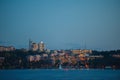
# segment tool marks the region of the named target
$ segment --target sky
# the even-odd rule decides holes
[[[47,49],[82,49],[103,50],[113,50],[120,49],[120,0],[0,0],[0,45],[5,46],[13,46],[16,48],[24,48],[28,49],[28,42],[30,38],[34,42],[38,43],[42,40],[45,44]]]

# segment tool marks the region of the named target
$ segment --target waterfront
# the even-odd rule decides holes
[[[108,69],[110,70],[105,69],[101,70],[103,69],[89,69],[73,70],[67,70],[51,69],[23,69],[19,70],[0,70],[0,80],[10,80],[8,79],[13,80],[120,80],[120,70],[116,70]]]

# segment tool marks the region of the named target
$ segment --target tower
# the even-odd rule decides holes
[[[32,43],[31,39],[29,39],[29,50],[32,50],[32,45],[33,41]]]

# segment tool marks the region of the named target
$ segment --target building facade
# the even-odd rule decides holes
[[[42,40],[39,44],[38,42],[38,44],[30,40],[29,43],[29,50],[32,51],[37,51],[41,52],[45,51],[45,45]]]
[[[32,43],[31,47],[32,45],[32,51],[37,51],[38,49],[38,44],[36,43]]]
[[[12,46],[0,46],[0,52],[5,51],[14,51],[16,49]]]
[[[42,40],[38,45],[38,49],[41,53],[42,52],[45,50],[45,46]]]

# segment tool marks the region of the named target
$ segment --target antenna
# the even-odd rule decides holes
[[[85,49],[87,48],[86,45],[86,40],[85,42],[85,47],[84,45]]]

